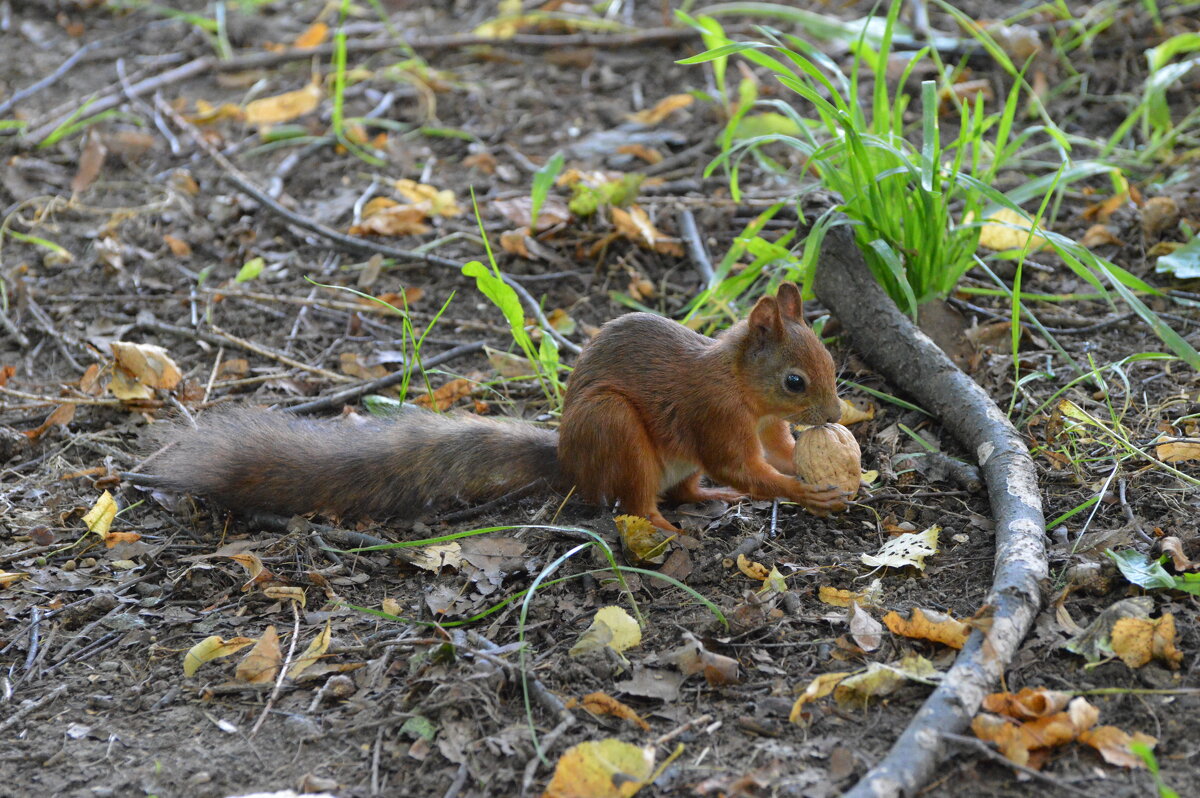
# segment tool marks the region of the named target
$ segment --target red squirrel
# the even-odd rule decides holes
[[[454,498],[470,502],[491,499],[538,482],[563,493],[573,488],[586,500],[600,504],[618,502],[622,512],[642,516],[663,530],[680,531],[658,511],[659,495],[678,501],[786,498],[817,512],[844,509],[845,496],[830,486],[807,485],[794,478],[792,421],[815,425],[840,419],[833,358],[803,319],[801,293],[793,283],[783,283],[775,297],[760,297],[749,316],[713,339],[652,313],[630,313],[607,323],[584,348],[568,381],[558,433],[525,423],[411,410],[392,420],[327,422],[301,419],[266,410],[242,409],[211,413],[196,428],[180,430],[156,467],[161,486],[208,497],[235,510],[263,510],[290,514],[311,511],[376,517],[413,515],[428,505]],[[699,484],[704,474],[729,488],[705,488]]]

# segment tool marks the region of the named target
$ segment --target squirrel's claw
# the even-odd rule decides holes
[[[848,493],[833,485],[827,485],[820,488],[809,485],[804,485],[805,496],[799,502],[812,513],[821,517],[825,516],[832,512],[839,512],[847,509],[847,502],[850,497]]]

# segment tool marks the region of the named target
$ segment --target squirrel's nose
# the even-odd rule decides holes
[[[825,423],[839,423],[842,413],[840,400],[835,397],[824,409],[825,415]]]

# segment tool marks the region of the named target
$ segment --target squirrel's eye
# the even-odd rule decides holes
[[[783,383],[786,390],[790,392],[797,393],[803,392],[806,387],[806,381],[804,377],[798,374],[793,373],[785,376]]]

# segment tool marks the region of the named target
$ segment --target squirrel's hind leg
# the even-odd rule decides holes
[[[596,391],[565,408],[559,435],[559,460],[585,499],[600,503],[619,501],[621,512],[648,518],[655,526],[668,531],[681,532],[662,516],[657,507],[657,496],[665,467],[656,445],[645,428],[638,413],[621,394],[611,391]]]
[[[698,470],[691,475],[671,488],[667,493],[667,497],[671,500],[679,503],[700,502],[715,500],[723,501],[732,503],[747,498],[745,494],[729,488],[705,488],[700,485],[702,472]]]

